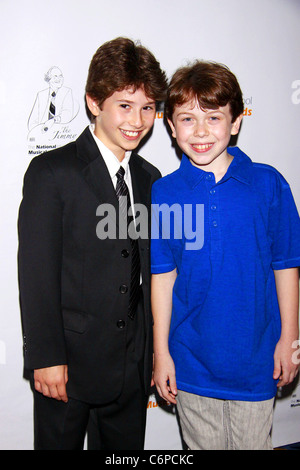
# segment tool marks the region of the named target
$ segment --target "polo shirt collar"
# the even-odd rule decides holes
[[[230,177],[234,178],[243,183],[247,184],[251,184],[252,174],[252,162],[250,158],[243,152],[237,147],[228,147],[227,152],[234,157],[227,171],[222,180],[229,179]]]
[[[252,162],[250,158],[237,147],[228,147],[227,152],[234,157],[226,173],[222,179],[219,183],[226,181],[230,178],[234,178],[239,181],[246,184],[250,184],[252,176]],[[207,172],[191,164],[189,158],[183,153],[180,169],[183,174],[183,177],[192,188],[196,187],[207,174]]]
[[[202,170],[191,164],[191,163],[188,157],[184,154],[183,153],[180,167],[180,171],[182,172],[184,180],[193,188],[197,186],[204,177],[206,172]]]

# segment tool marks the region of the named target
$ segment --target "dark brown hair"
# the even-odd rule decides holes
[[[159,63],[151,52],[143,46],[134,42],[127,38],[120,37],[103,44],[95,53],[90,64],[86,86],[86,93],[97,102],[98,106],[101,107],[102,103],[116,91],[121,91],[129,87],[133,87],[134,91],[142,87],[146,95],[157,103],[165,100],[167,85],[167,79],[164,71],[161,70]]]
[[[243,113],[244,107],[242,93],[238,82],[234,74],[224,65],[213,62],[196,61],[194,64],[180,68],[176,71],[171,80],[167,95],[165,106],[166,117],[172,119],[175,108],[194,99],[197,100],[201,109],[215,109],[225,106],[229,103],[233,123],[239,115]]]

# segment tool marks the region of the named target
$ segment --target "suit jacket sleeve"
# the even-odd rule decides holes
[[[47,159],[42,156],[34,159],[31,163],[24,178],[23,199],[20,206],[18,223],[19,239],[18,261],[19,275],[20,301],[24,343],[24,366],[29,369],[34,369],[67,363],[61,311],[61,274],[62,252],[62,225],[63,209],[52,170],[47,163]]]

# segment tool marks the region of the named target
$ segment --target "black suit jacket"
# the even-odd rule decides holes
[[[68,363],[69,379],[67,390],[71,397],[94,403],[103,403],[113,400],[120,394],[123,383],[128,300],[129,296],[131,253],[129,240],[118,236],[118,226],[116,239],[100,240],[96,234],[96,226],[100,219],[96,214],[98,206],[103,203],[112,203],[118,215],[118,203],[108,170],[90,131],[87,127],[77,140],[63,147],[41,155],[33,159],[24,177],[23,199],[20,206],[18,227],[19,231],[19,279],[21,312],[24,338],[24,363],[27,370]],[[145,333],[146,342],[144,370],[146,383],[149,388],[152,365],[152,320],[150,308],[150,272],[149,239],[139,239],[139,246],[141,262]],[[149,163],[136,154],[132,153],[130,167],[135,202],[146,205],[150,219],[151,189],[152,183],[161,176],[159,171]]]

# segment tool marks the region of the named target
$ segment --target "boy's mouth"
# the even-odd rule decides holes
[[[126,139],[133,140],[137,139],[140,135],[141,135],[142,131],[132,131],[121,129],[120,130],[122,134]]]
[[[213,145],[213,143],[209,143],[207,144],[191,144],[192,148],[197,152],[199,153],[203,153],[211,149]]]

